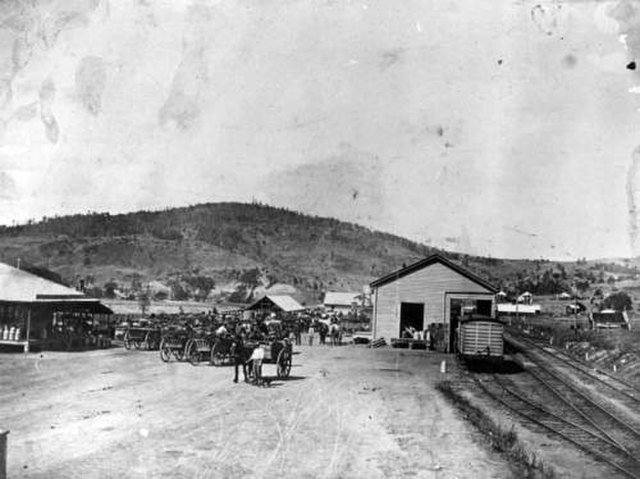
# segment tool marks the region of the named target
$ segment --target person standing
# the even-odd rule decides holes
[[[232,357],[234,364],[234,378],[233,382],[238,384],[239,369],[242,368],[245,383],[248,379],[246,360],[246,355],[244,347],[244,342],[241,334],[237,334],[235,337],[230,350],[230,356]]]
[[[257,346],[253,351],[249,361],[251,361],[251,365],[253,372],[254,383],[257,385],[262,385],[263,382],[262,377],[262,363],[264,359],[265,352],[262,346]]]
[[[310,325],[308,332],[308,336],[309,346],[312,346],[313,344],[314,337],[315,333],[314,323],[312,322]]]
[[[324,323],[320,323],[319,328],[319,336],[320,344],[325,345],[326,343],[327,329],[327,325]]]
[[[295,344],[297,345],[301,345],[301,338],[302,328],[301,319],[298,319],[295,323],[294,327],[295,339]]]

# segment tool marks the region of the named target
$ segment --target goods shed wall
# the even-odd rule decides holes
[[[400,317],[401,303],[424,303],[424,316],[423,320],[425,329],[430,323],[441,323],[448,324],[449,305],[445,304],[454,293],[456,298],[468,296],[477,299],[493,299],[493,292],[441,263],[435,263],[422,269],[375,288],[374,297],[374,339],[382,337],[387,340],[399,337],[400,329]]]

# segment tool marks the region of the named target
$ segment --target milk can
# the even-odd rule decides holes
[[[7,326],[8,325],[4,325],[4,328],[2,334],[2,339],[6,341],[9,337],[9,330]]]
[[[18,327],[16,327],[15,332],[15,340],[18,341],[21,339],[21,329]]]
[[[15,328],[16,327],[12,326],[9,331],[9,338],[7,338],[11,341],[14,341],[15,339]]]

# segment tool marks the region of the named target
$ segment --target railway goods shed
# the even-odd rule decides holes
[[[373,341],[382,338],[391,342],[402,337],[407,330],[423,331],[429,329],[437,339],[436,348],[445,352],[455,352],[455,334],[464,310],[472,309],[480,315],[494,317],[496,287],[480,277],[439,254],[435,254],[371,282],[373,308]]]

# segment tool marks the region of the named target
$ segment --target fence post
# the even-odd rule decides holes
[[[0,430],[0,479],[7,479],[7,436],[9,433],[9,431],[4,431]]]

